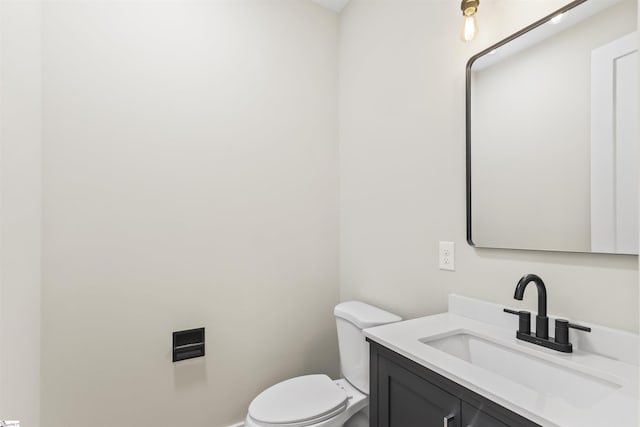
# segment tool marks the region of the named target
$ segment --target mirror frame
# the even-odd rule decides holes
[[[575,0],[560,8],[529,25],[472,56],[468,61],[466,65],[466,99],[465,103],[466,111],[466,216],[466,236],[467,242],[470,246],[478,248],[520,250],[571,253],[590,253],[595,254],[599,252],[562,251],[560,250],[546,249],[510,248],[476,246],[472,238],[472,197],[471,190],[472,188],[471,175],[472,166],[471,161],[471,68],[476,60],[488,54],[492,51],[545,24],[553,17],[557,15],[568,11],[590,0]],[[612,255],[622,255],[620,254],[609,254]]]

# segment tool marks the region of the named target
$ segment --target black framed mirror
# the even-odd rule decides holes
[[[638,163],[639,153],[638,112],[638,45],[636,0],[579,0],[571,3],[472,57],[467,63],[466,84],[467,241],[475,247],[597,253],[638,254]]]

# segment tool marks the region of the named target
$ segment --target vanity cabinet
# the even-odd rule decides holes
[[[416,363],[369,339],[370,345],[370,427],[541,427],[531,421]]]
[[[449,427],[460,427],[460,402],[458,397],[443,390],[384,357],[379,357],[377,365],[378,377],[376,391],[378,396],[371,395],[371,400],[376,399],[378,403],[378,423],[372,426],[385,427],[409,427],[442,426],[444,418],[452,418]]]
[[[507,427],[514,424],[511,424],[505,423],[481,410],[471,405],[464,401],[461,401],[461,405],[462,411],[461,418],[463,426],[484,427]],[[519,426],[523,424],[515,424],[515,425]],[[536,424],[528,424],[532,426]]]

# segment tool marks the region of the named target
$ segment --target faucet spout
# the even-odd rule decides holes
[[[522,277],[519,281],[515,289],[514,298],[517,300],[523,300],[525,290],[528,284],[532,282],[536,284],[538,296],[538,313],[536,317],[536,337],[547,339],[548,335],[547,301],[547,294],[545,285],[542,279],[538,276],[534,274],[529,274]]]
[[[545,285],[542,279],[538,276],[534,274],[527,274],[521,278],[517,284],[514,295],[514,299],[519,300],[523,300],[525,290],[528,284],[532,282],[536,284],[538,295],[538,316],[543,317],[547,317],[547,294]]]

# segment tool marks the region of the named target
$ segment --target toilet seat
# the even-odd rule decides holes
[[[285,424],[289,427],[302,427],[312,425],[334,417],[344,411],[347,406],[348,397],[346,391],[325,375],[308,375],[290,379],[279,383],[265,390],[252,401],[249,407],[249,416],[259,423],[265,425],[281,425]]]

